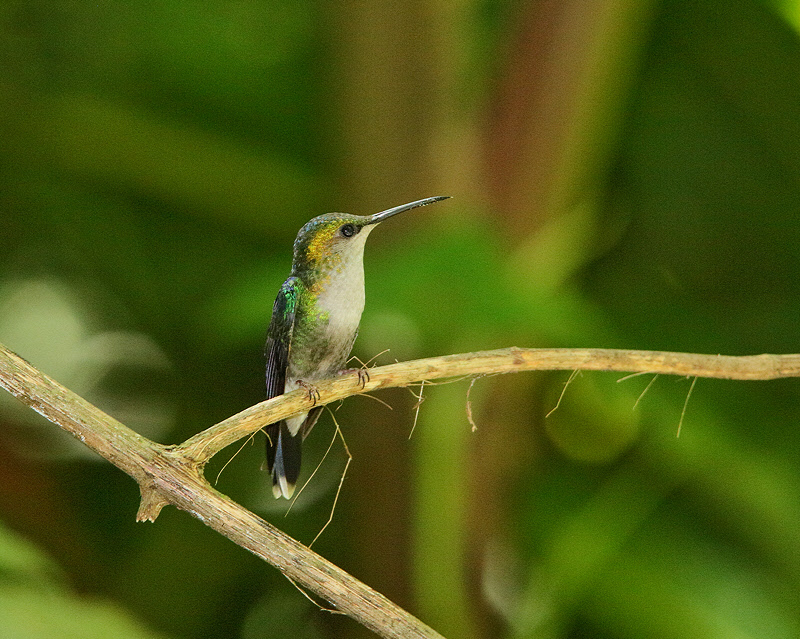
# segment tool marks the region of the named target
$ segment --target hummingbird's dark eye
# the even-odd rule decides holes
[[[353,236],[357,233],[358,229],[352,224],[349,223],[342,226],[340,230],[341,235],[348,238]]]

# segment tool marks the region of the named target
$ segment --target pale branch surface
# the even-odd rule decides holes
[[[142,499],[137,519],[153,521],[163,505],[169,503],[190,513],[207,525],[276,567],[296,583],[331,603],[336,610],[346,614],[383,637],[394,638],[442,639],[440,635],[391,601],[211,487],[202,475],[200,466],[188,460],[173,448],[161,445],[144,438],[40,372],[24,360],[0,345],[0,385],[52,422],[71,433],[93,450],[130,475],[139,483]]]
[[[512,347],[504,349],[442,356],[397,363],[369,369],[369,379],[363,385],[355,373],[314,384],[322,397],[316,404],[326,404],[356,394],[384,388],[398,387],[429,380],[543,370],[579,370],[642,373],[737,380],[770,380],[779,378],[800,377],[800,354],[740,356],[708,355],[670,352],[604,349],[532,349]],[[310,404],[306,391],[300,390],[252,406],[189,439],[179,447],[190,459],[203,464],[223,448],[256,431],[261,427],[307,409]]]
[[[144,438],[34,368],[29,363],[0,345],[0,385],[39,413],[68,432],[135,479],[143,496],[137,519],[154,521],[163,506],[169,503],[188,512],[222,534],[281,570],[286,576],[332,604],[337,609],[384,637],[440,637],[437,633],[375,591],[212,488],[202,475],[203,465],[221,449],[269,424],[308,409],[312,402],[307,391],[301,389],[251,407],[202,432],[178,446],[165,446]],[[513,348],[444,356],[393,364],[369,369],[369,379],[363,384],[356,373],[315,384],[322,398],[317,403],[325,404],[356,394],[382,388],[405,386],[425,380],[476,376],[538,370],[587,370],[661,374],[741,380],[766,380],[800,376],[800,355],[723,356],[665,352],[600,349],[529,349]]]

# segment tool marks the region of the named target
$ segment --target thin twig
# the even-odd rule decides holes
[[[417,401],[414,407],[414,418],[411,429],[408,436],[409,441],[412,437],[418,422],[419,413],[424,399],[424,387],[427,380],[421,380],[420,385],[419,395],[415,394],[411,391],[413,396],[417,399]]]
[[[470,399],[471,392],[477,380],[483,377],[483,375],[479,375],[472,379],[468,388],[466,396],[466,408],[467,418],[471,426],[472,432],[476,432],[478,429],[473,417],[472,408],[471,397]]]
[[[344,436],[336,419],[335,415],[331,414],[335,427],[334,437],[325,454],[325,458],[333,445],[337,436],[341,439],[347,458],[344,469],[343,469],[328,519],[316,535],[309,545],[310,549],[313,545],[332,521],[341,491],[349,466],[353,459],[345,440]]]
[[[654,383],[658,377],[658,374],[655,374],[648,384],[640,394],[634,404],[631,410],[635,410],[642,399]],[[644,374],[646,373],[641,373]]]
[[[691,396],[697,381],[698,377],[696,375],[693,379],[689,389],[687,393],[681,414],[676,435],[676,439],[680,437],[684,419],[686,412],[689,400]]]
[[[570,385],[579,374],[581,370],[575,369],[571,373],[567,380],[564,384],[561,392],[557,401],[555,405],[545,416],[545,418],[549,418],[551,414],[555,412],[559,408],[567,390]]]

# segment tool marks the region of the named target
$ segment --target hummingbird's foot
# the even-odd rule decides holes
[[[364,389],[366,384],[370,379],[368,371],[366,368],[353,368],[349,369],[344,369],[339,371],[338,374],[341,375],[356,373],[358,374],[359,382],[362,389]]]
[[[312,401],[312,405],[315,405],[321,396],[317,388],[313,385],[302,380],[296,380],[296,384],[306,390],[308,397],[308,399]]]

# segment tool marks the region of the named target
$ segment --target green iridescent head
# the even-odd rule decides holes
[[[295,271],[313,270],[341,260],[343,254],[353,250],[362,250],[367,236],[375,225],[394,215],[447,198],[449,196],[436,196],[395,207],[370,216],[360,216],[342,213],[330,213],[313,218],[301,228],[295,241],[293,266]]]

